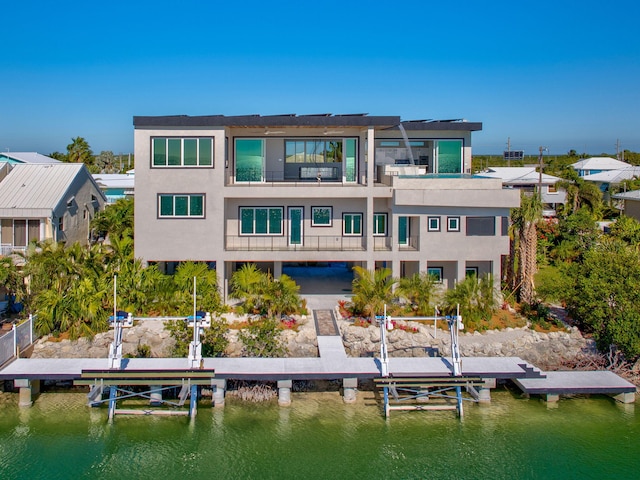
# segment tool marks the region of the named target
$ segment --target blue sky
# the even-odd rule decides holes
[[[570,149],[593,154],[614,152],[617,139],[625,150],[640,151],[640,36],[637,32],[640,6],[636,1],[597,2],[591,1],[477,1],[435,2],[406,0],[401,2],[351,1],[293,2],[272,0],[256,2],[174,1],[83,2],[22,0],[1,3],[2,33],[0,43],[0,151],[65,151],[72,137],[83,136],[97,154],[104,149],[122,153],[133,151],[133,115],[224,115],[298,113],[368,113],[372,115],[400,115],[404,120],[461,118],[483,122],[484,129],[473,136],[474,153],[500,153],[510,136],[512,148],[534,153],[543,145],[553,154],[565,153]]]

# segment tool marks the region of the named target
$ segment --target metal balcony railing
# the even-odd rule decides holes
[[[289,238],[282,236],[266,237],[268,236],[234,236],[228,235],[226,238],[226,250],[235,251],[362,251],[366,250],[366,240],[362,237],[336,236],[306,236],[298,242],[291,242]]]
[[[297,242],[291,242],[287,236],[247,236],[227,235],[225,246],[226,251],[365,251],[367,247],[366,237],[346,236],[306,236]],[[374,237],[373,245],[374,251],[391,251],[394,240],[392,237]],[[408,238],[406,244],[398,245],[398,249],[404,251],[418,251],[418,236]]]

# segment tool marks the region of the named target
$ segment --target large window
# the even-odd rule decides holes
[[[343,150],[343,144],[342,140],[330,139],[322,139],[318,140],[285,140],[285,159],[286,163],[333,163],[342,162]]]
[[[409,217],[404,216],[400,216],[398,219],[398,244],[404,246],[409,245],[409,237],[410,231],[409,233],[410,226]]]
[[[386,213],[374,213],[374,236],[387,236],[387,219],[388,217]]]
[[[343,216],[343,235],[348,236],[362,236],[362,213],[344,213]]]
[[[332,226],[332,207],[312,207],[312,226]]]
[[[153,167],[213,167],[213,138],[208,137],[202,138],[171,138],[157,137],[152,139],[152,151]]]
[[[240,207],[240,235],[282,235],[283,229],[283,207]]]
[[[437,142],[438,150],[438,173],[442,174],[449,173],[455,173],[457,174],[462,173],[462,142],[458,140],[440,140]]]
[[[235,161],[236,181],[241,182],[259,182],[263,181],[264,175],[265,156],[264,151],[264,140],[260,139],[236,139],[235,144]]]
[[[495,236],[495,217],[491,216],[492,217],[466,217],[466,236]]]
[[[204,194],[158,194],[158,204],[159,218],[204,218]]]

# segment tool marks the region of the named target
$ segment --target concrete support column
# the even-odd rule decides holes
[[[613,396],[613,398],[617,401],[625,404],[634,403],[635,401],[635,393],[633,392],[628,392],[624,393],[621,393]]]
[[[279,406],[291,406],[291,396],[290,396],[292,385],[292,380],[280,380],[277,382],[278,392],[278,402]]]
[[[150,392],[150,397],[149,402],[150,406],[158,406],[162,405],[163,396],[162,391],[163,386],[153,386],[154,390]]]
[[[225,392],[227,383],[226,379],[213,379],[211,384],[213,393],[213,399],[212,397],[214,407],[224,407],[225,403]]]
[[[367,187],[374,187],[375,175],[375,130],[373,127],[369,127],[367,131]]]
[[[274,279],[279,279],[282,275],[283,262],[281,261],[275,261],[274,264],[273,275]]]
[[[466,262],[463,258],[462,260],[459,259],[457,263],[457,271],[456,284],[461,282],[465,280],[466,274]],[[453,285],[450,285],[449,288],[453,288]]]
[[[401,261],[399,260],[395,260],[391,262],[391,266],[390,266],[392,273],[392,277],[395,278],[400,278],[401,276]],[[395,287],[394,285],[394,289],[395,291]]]
[[[496,378],[486,378],[482,380],[484,380],[484,384],[478,388],[478,402],[486,404],[491,403],[491,389],[496,387]]]
[[[560,401],[559,400],[561,395],[552,393],[547,393],[546,396],[546,402],[551,403]]]
[[[357,378],[343,378],[343,399],[344,403],[351,404],[356,402],[357,398],[357,382],[358,382]]]
[[[32,406],[33,402],[33,395],[39,394],[40,390],[40,380],[16,379],[14,382],[14,387],[19,389],[19,401],[18,403],[19,407],[28,407]]]

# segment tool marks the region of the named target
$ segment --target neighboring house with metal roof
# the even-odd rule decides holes
[[[566,191],[562,188],[556,187],[557,182],[562,180],[562,178],[542,173],[542,175],[537,171],[536,167],[489,167],[486,171],[475,174],[480,177],[501,179],[502,183],[505,188],[515,188],[530,194],[535,193],[540,186],[541,190],[541,199],[543,206],[543,216],[548,217],[555,217],[559,206],[566,204]]]
[[[584,180],[596,183],[602,192],[608,191],[611,185],[619,185],[625,181],[640,178],[640,166],[630,166],[625,168],[613,170],[605,171],[599,173],[583,176]]]
[[[584,159],[572,164],[571,167],[577,171],[580,177],[600,173],[606,171],[623,169],[632,166],[629,164],[610,157],[592,157],[590,158]]]
[[[124,174],[93,174],[94,179],[105,195],[108,204],[111,204],[122,198],[133,197],[134,193],[134,171],[133,169]]]
[[[58,160],[52,158],[35,152],[0,152],[0,162],[7,162],[11,164],[54,164],[63,163]]]
[[[135,169],[135,256],[170,273],[181,260],[203,261],[215,267],[225,298],[232,275],[243,264],[250,261],[277,277],[297,265],[343,263],[348,267],[359,266],[369,270],[387,266],[396,278],[421,273],[434,275],[445,286],[451,287],[471,274],[491,274],[499,286],[503,257],[509,253],[508,223],[511,209],[520,205],[519,191],[503,188],[501,180],[471,175],[471,136],[483,124],[461,120],[402,121],[399,116],[337,115],[289,115],[134,117]]]
[[[11,166],[11,170],[0,182],[0,241],[3,255],[25,250],[29,243],[49,240],[60,242],[88,244],[90,234],[90,223],[98,211],[103,209],[106,199],[83,163],[58,163],[56,164],[16,164]]]
[[[623,208],[622,208],[624,215],[634,218],[640,222],[640,189],[632,191],[616,194],[611,197],[617,200],[621,200],[623,204]]]

